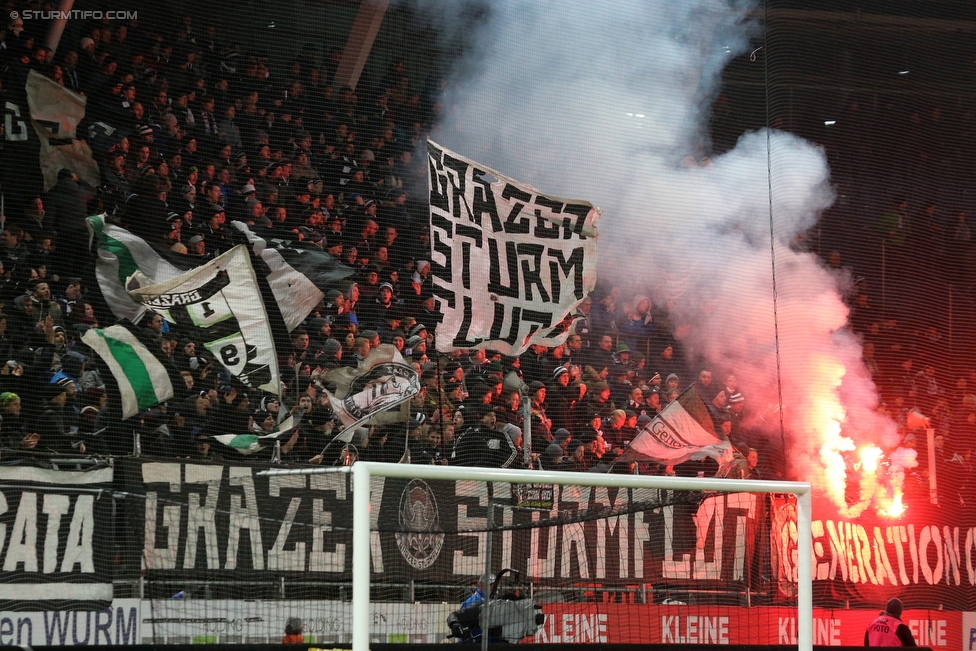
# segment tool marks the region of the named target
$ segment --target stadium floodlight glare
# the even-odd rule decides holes
[[[310,468],[267,472],[314,474],[332,472],[351,472],[353,485],[353,566],[352,651],[368,651],[370,640],[370,505],[370,483],[372,477],[433,480],[461,480],[523,484],[544,483],[590,487],[601,486],[628,489],[655,489],[681,491],[713,491],[731,493],[775,493],[795,495],[797,501],[798,587],[797,636],[798,648],[802,651],[811,651],[813,640],[812,617],[812,535],[811,531],[812,505],[810,484],[802,482],[739,480],[708,478],[603,474],[599,473],[572,473],[549,471],[398,464],[367,462],[358,462],[347,468]]]

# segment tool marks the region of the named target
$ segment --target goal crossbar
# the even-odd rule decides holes
[[[812,621],[812,514],[811,485],[805,482],[769,481],[708,478],[606,474],[422,465],[396,464],[359,461],[349,467],[269,470],[261,474],[316,474],[334,472],[348,472],[352,474],[353,503],[353,556],[352,651],[368,651],[370,630],[370,485],[372,476],[430,480],[464,480],[518,484],[541,483],[591,487],[600,486],[617,488],[701,491],[793,494],[797,499],[798,587],[797,638],[799,651],[812,651],[813,636]]]

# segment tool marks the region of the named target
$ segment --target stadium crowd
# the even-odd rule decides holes
[[[532,466],[550,469],[716,474],[718,466],[709,460],[674,467],[614,462],[642,427],[693,383],[715,424],[736,446],[736,460],[722,471],[736,477],[773,477],[781,466],[744,425],[746,412],[768,406],[749,404],[733,375],[717,376],[686,355],[662,302],[647,296],[623,296],[618,288],[605,287],[583,300],[566,344],[550,349],[536,345],[517,359],[485,350],[435,354],[434,339],[439,318],[431,291],[426,196],[426,161],[414,154],[438,119],[443,81],[436,73],[420,84],[400,61],[366,90],[331,85],[342,52],[334,48],[318,63],[312,45],[281,73],[272,71],[266,51],[244,49],[214,25],[199,26],[188,17],[164,34],[132,22],[93,24],[77,43],[63,43],[55,57],[22,19],[9,21],[2,42],[3,90],[9,94],[31,69],[87,97],[87,116],[81,127],[101,171],[100,184],[92,187],[64,169],[51,191],[41,192],[38,178],[5,185],[6,214],[0,239],[0,362],[0,452],[4,461],[55,454],[130,454],[133,432],[138,432],[143,454],[173,457],[241,459],[239,452],[216,443],[212,435],[273,432],[283,412],[302,413],[302,425],[280,443],[282,462],[336,464],[360,459],[449,464],[523,464],[523,419],[519,393],[504,382],[513,371],[529,386]],[[100,212],[169,255],[204,261],[234,245],[227,222],[241,220],[262,236],[312,242],[357,271],[353,283],[330,292],[302,326],[290,333],[292,350],[279,350],[284,398],[245,391],[201,346],[156,315],[142,322],[183,382],[176,397],[121,425],[112,392],[80,337],[87,329],[115,322],[94,281],[85,217]],[[939,332],[902,333],[895,319],[881,319],[866,293],[851,292],[852,325],[865,339],[865,361],[878,378],[886,406],[902,423],[909,407],[920,406],[940,428],[942,461],[970,469],[976,415],[976,373],[947,384],[936,367]],[[424,390],[412,401],[410,423],[367,428],[350,444],[334,443],[340,426],[326,396],[328,370],[357,364],[379,343],[393,343],[420,372]],[[824,262],[842,272],[839,254]],[[268,459],[272,449],[250,458]]]

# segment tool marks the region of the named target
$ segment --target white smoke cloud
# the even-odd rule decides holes
[[[843,496],[843,477],[826,476],[820,448],[852,447],[839,439],[841,431],[858,443],[870,440],[889,447],[896,443],[894,424],[875,415],[877,393],[862,362],[859,341],[843,329],[847,318],[837,279],[812,256],[791,246],[833,200],[825,156],[819,148],[789,133],[765,130],[744,135],[735,148],[700,166],[686,157],[700,158],[707,139],[707,112],[726,63],[749,48],[749,37],[757,32],[748,4],[731,0],[639,0],[615,3],[522,1],[492,1],[489,22],[470,35],[478,40],[464,66],[466,77],[453,85],[445,101],[445,125],[433,138],[451,149],[552,194],[588,200],[601,207],[600,275],[626,290],[673,301],[671,313],[676,323],[692,325],[683,342],[715,371],[718,381],[734,371],[755,415],[778,403],[779,377],[795,477],[811,477],[824,486],[840,481],[839,495]],[[777,368],[773,294],[773,254],[781,357]],[[778,416],[768,428],[778,438]]]

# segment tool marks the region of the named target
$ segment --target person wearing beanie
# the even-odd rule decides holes
[[[508,435],[511,440],[513,445],[520,450],[521,450],[523,443],[523,433],[521,428],[511,423],[507,423],[500,428],[504,433]]]
[[[570,371],[564,366],[558,366],[553,373],[553,381],[548,384],[550,388],[547,394],[547,402],[549,406],[547,413],[553,424],[553,429],[572,427],[573,415],[574,411],[581,398],[582,392],[581,385],[570,385]]]
[[[426,344],[426,340],[416,335],[409,337],[406,341],[406,348],[410,351],[410,355],[417,352],[427,352]]]
[[[556,470],[563,461],[565,457],[565,451],[558,443],[552,442],[544,450],[540,458],[541,465],[543,470]]]
[[[913,647],[917,645],[908,626],[901,621],[903,606],[902,602],[896,598],[892,598],[887,603],[885,609],[867,628],[864,638],[864,645],[868,647],[893,646],[906,646]]]
[[[64,422],[64,414],[69,382],[49,384],[45,391],[47,399],[40,417],[38,421],[36,430],[40,437],[39,448],[63,454],[77,453],[84,454],[86,450],[84,444],[77,441],[66,428]]]
[[[589,468],[588,462],[586,454],[587,450],[586,444],[582,440],[574,439],[568,443],[568,454],[559,467],[560,470],[579,472],[586,472]]]
[[[321,312],[325,315],[335,315],[344,313],[345,307],[345,297],[343,293],[335,288],[325,293],[325,309]]]
[[[610,399],[611,391],[609,384],[603,381],[592,384],[587,392],[586,411],[599,413],[601,417],[608,417],[614,408]]]
[[[303,634],[304,625],[301,619],[296,617],[292,617],[287,620],[284,632],[284,636],[282,640],[282,644],[302,644],[305,642]]]
[[[342,346],[336,339],[328,338],[322,345],[320,349],[321,354],[316,356],[316,363],[322,365],[323,369],[330,369],[338,368],[342,366],[341,362],[343,353]]]
[[[655,389],[645,395],[646,410],[646,414],[650,417],[660,414],[663,409],[662,402],[662,398],[661,393]]]
[[[17,448],[27,450],[35,448],[39,440],[39,435],[27,431],[28,422],[22,415],[22,403],[18,394],[11,392],[2,392],[0,396],[0,418],[2,418],[2,427],[0,427],[0,447],[9,448]]]

